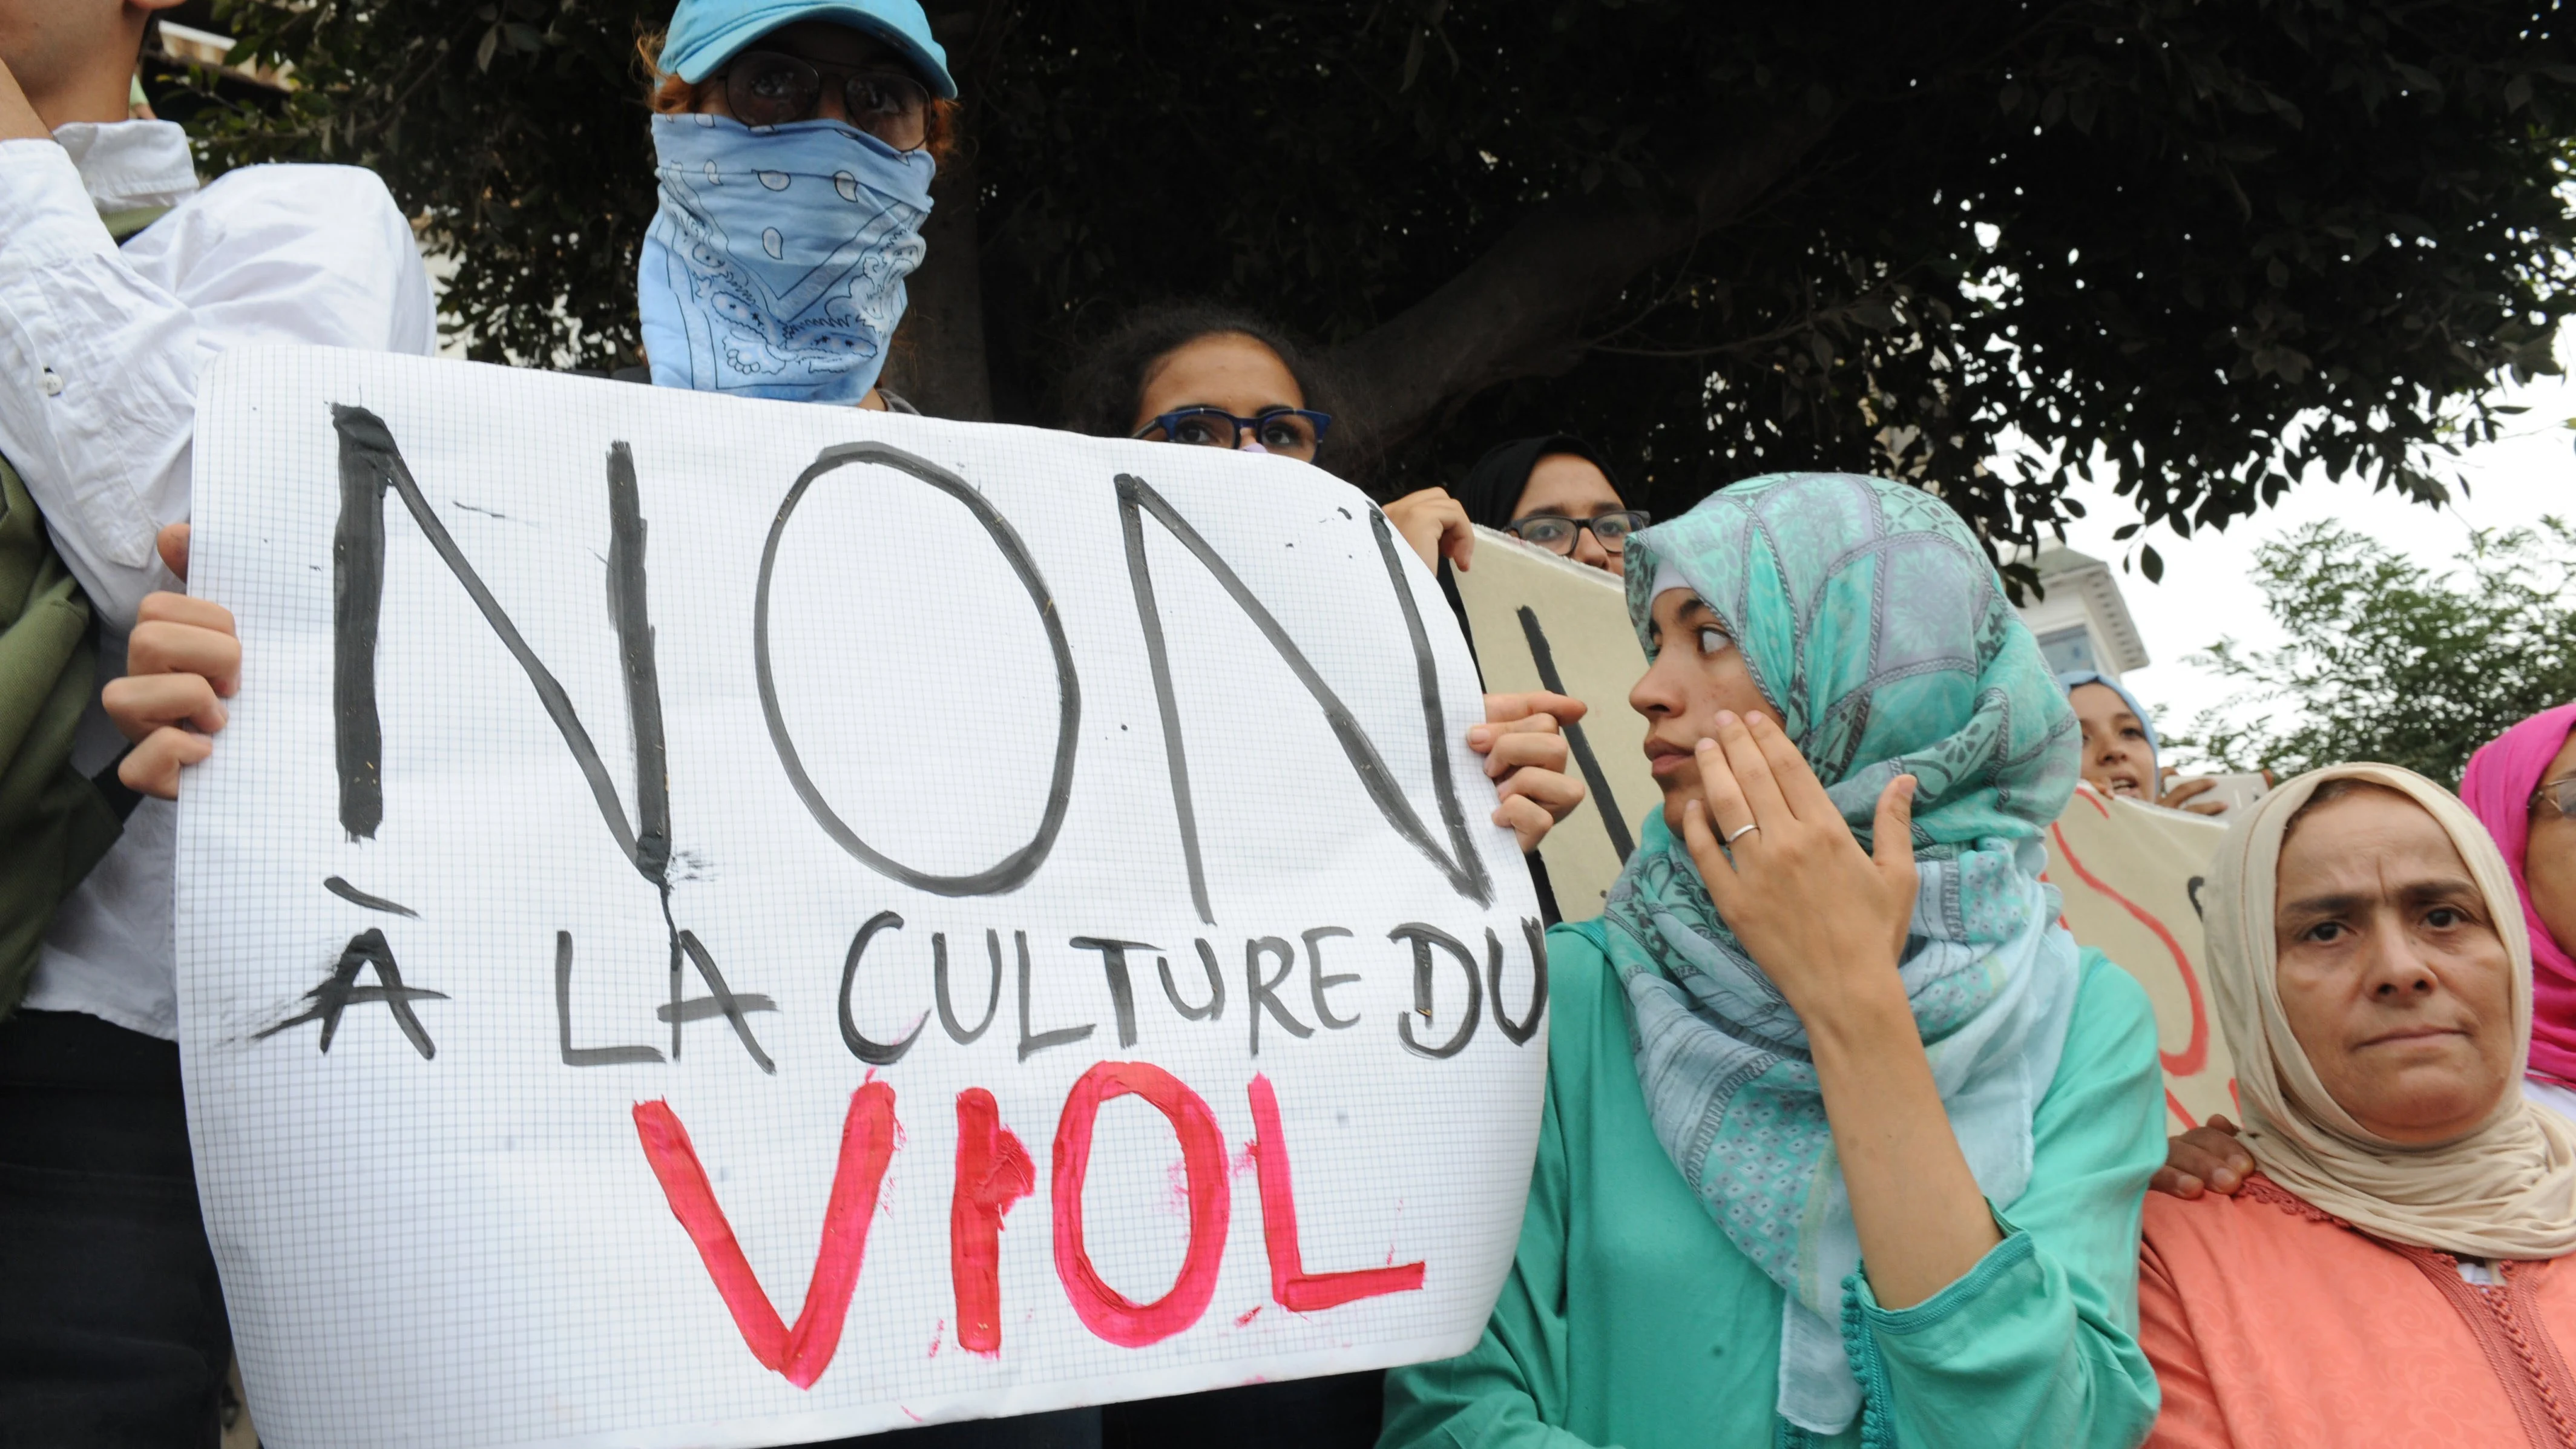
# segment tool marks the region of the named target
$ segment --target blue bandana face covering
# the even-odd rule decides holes
[[[641,249],[638,290],[642,329],[654,384],[785,400],[855,404],[875,386],[906,301],[904,281],[925,255],[920,229],[929,212],[935,163],[925,152],[899,152],[839,121],[819,120],[758,130],[711,114],[655,116],[660,205]]]

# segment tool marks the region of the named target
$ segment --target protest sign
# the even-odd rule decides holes
[[[767,1445],[1415,1361],[1473,1345],[1512,1257],[1535,1140],[1547,1044],[1538,904],[1464,730],[1480,716],[1473,665],[1432,578],[1357,491],[1294,461],[318,349],[227,353],[200,391],[192,588],[236,612],[247,664],[228,730],[180,810],[178,925],[183,1060],[199,1180],[257,1423],[272,1445]]]
[[[2049,863],[2045,878],[2062,892],[2063,918],[2078,942],[2101,950],[2144,985],[2156,1011],[2170,1123],[2177,1133],[2218,1112],[2236,1116],[2232,1060],[2210,1017],[2205,984],[2205,948],[2201,917],[2206,875],[2227,825],[2221,820],[2105,795],[2083,785],[2047,835]]]
[[[1635,742],[1643,729],[1625,699],[1646,664],[1627,614],[1622,579],[1528,546],[1506,534],[1480,529],[1472,568],[1455,576],[1487,687],[1500,691],[1552,688],[1585,701],[1591,712],[1569,735],[1574,764],[1586,780],[1591,798],[1540,846],[1561,913],[1568,920],[1597,917],[1648,811],[1660,808],[1661,795]],[[2224,824],[2202,817],[2080,790],[2048,835],[2049,879],[2063,893],[2063,918],[2079,943],[2098,948],[2145,984],[2157,1012],[2170,1115],[2180,1131],[2219,1110],[2234,1114],[2231,1064],[2209,1020],[2204,992],[2198,893]],[[1617,803],[1613,814],[1594,808],[1603,800]]]
[[[1597,916],[1650,811],[1660,809],[1662,797],[1641,755],[1644,726],[1627,703],[1627,695],[1647,665],[1627,613],[1621,577],[1565,559],[1498,531],[1479,527],[1471,567],[1453,575],[1487,687],[1500,693],[1545,689],[1581,699],[1591,708],[1583,721],[1567,730],[1573,772],[1586,784],[1587,798],[1539,847],[1561,916],[1570,921]]]

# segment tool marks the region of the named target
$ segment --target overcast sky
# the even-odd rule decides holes
[[[2251,576],[2254,549],[2316,520],[2335,519],[2439,570],[2465,545],[2469,528],[2526,526],[2546,513],[2576,521],[2576,434],[2564,425],[2576,412],[2576,387],[2561,377],[2510,390],[2508,401],[2529,405],[2530,411],[2508,422],[2506,438],[2467,451],[2458,462],[2469,492],[2443,509],[2432,509],[2358,483],[2314,481],[2290,489],[2278,507],[2237,522],[2223,533],[2200,531],[2185,541],[2160,528],[2114,543],[2113,530],[2139,516],[2105,484],[2074,491],[2090,516],[2069,526],[2067,541],[2072,548],[2115,562],[2130,559],[2131,570],[2117,577],[2153,662],[2123,678],[2169,730],[2187,730],[2194,716],[2237,692],[2230,682],[2186,659],[2224,636],[2262,647],[2280,642]],[[2152,541],[2165,562],[2162,582],[2150,584],[2134,567],[2135,548]],[[2562,333],[2558,349],[2563,362],[2576,353],[2569,334]]]

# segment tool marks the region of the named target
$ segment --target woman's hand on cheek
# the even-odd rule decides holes
[[[1495,782],[1500,800],[1491,822],[1512,829],[1523,853],[1533,850],[1551,829],[1584,801],[1585,787],[1564,773],[1569,753],[1560,723],[1579,720],[1588,708],[1581,701],[1548,692],[1485,696],[1487,720],[1468,732],[1469,747],[1485,757],[1485,771]]]
[[[1865,852],[1805,761],[1779,727],[1759,712],[1744,720],[1721,710],[1715,740],[1701,740],[1696,756],[1703,797],[1684,800],[1683,838],[1721,916],[1813,1033],[1823,1013],[1882,1000],[1884,992],[1903,1002],[1899,965],[1919,886],[1909,827],[1914,777],[1899,776],[1883,792],[1876,807],[1875,854]]]

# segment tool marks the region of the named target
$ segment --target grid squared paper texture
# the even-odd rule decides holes
[[[213,760],[191,773],[179,819],[180,1028],[196,1168],[257,1423],[279,1449],[413,1445],[766,1445],[1419,1361],[1470,1347],[1510,1266],[1534,1147],[1547,1037],[1512,1038],[1532,1011],[1534,894],[1465,729],[1481,717],[1474,666],[1430,573],[1405,549],[1392,576],[1358,491],[1292,461],[348,352],[290,349],[228,353],[204,382],[196,447],[192,589],[234,610],[245,649],[244,682]],[[1038,869],[1007,891],[957,894],[905,885],[836,842],[790,780],[764,711],[752,648],[763,555],[790,488],[826,447],[886,443],[966,480],[1022,538],[1071,653],[1080,713],[1062,825]],[[1047,802],[1065,697],[1040,607],[965,503],[872,462],[822,473],[778,532],[767,619],[777,714],[818,795],[855,839],[917,873],[971,877],[1031,843]],[[1141,1348],[1087,1330],[1057,1269],[1052,1182],[1060,1113],[1075,1082],[1100,1061],[1152,1062],[1202,1099],[1222,1132],[1230,1221],[1213,1299],[1190,1327]],[[668,897],[626,854],[537,689],[398,495],[387,493],[375,682],[382,816],[370,837],[345,828],[335,728],[335,541],[344,495],[336,404],[380,417],[433,513],[579,718],[627,821],[637,820],[636,738],[611,576],[611,445],[632,450],[668,768]],[[891,1086],[899,1125],[836,1355],[808,1389],[757,1362],[639,1143],[637,1105],[667,1102],[778,1317],[794,1324],[815,1266],[846,1112],[866,1081]],[[1447,759],[1485,905],[1387,823],[1309,691],[1212,574],[1151,515],[1142,520],[1202,849],[1209,921],[1194,903],[1115,478],[1142,478],[1241,576],[1380,753],[1393,787],[1445,848],[1421,671],[1398,602],[1399,577],[1427,630]],[[1139,1095],[1100,1107],[1082,1202],[1089,1255],[1108,1287],[1141,1304],[1172,1287],[1190,1237],[1188,1182],[1175,1129]],[[1036,1169],[1000,1232],[998,1353],[960,1347],[950,1234],[960,1093],[987,1088]],[[1256,1072],[1276,1088],[1307,1274],[1424,1263],[1422,1286],[1300,1314],[1273,1300],[1249,1094]],[[675,932],[704,943],[773,1072],[707,1007],[669,1012]],[[325,1052],[317,1013],[347,949],[373,929],[402,979],[360,966]],[[1418,922],[1468,945],[1492,990],[1436,948],[1425,1013],[1405,926]],[[1128,952],[1136,1042],[1125,1046],[1103,956],[1074,937],[1151,943]],[[1190,1021],[1165,992],[1158,960],[1194,1009],[1209,998],[1199,941],[1224,975],[1223,1013]],[[663,1059],[568,1066],[570,1048],[647,1047]],[[934,1008],[934,937],[945,942],[956,1033]],[[863,1063],[844,1034],[912,1044],[891,1066]],[[1264,937],[1294,953],[1270,1010],[1247,987],[1281,970]],[[891,910],[857,967],[844,972],[855,935]],[[388,996],[406,999],[433,1056],[409,1039]],[[557,998],[559,939],[570,938],[570,991]],[[1015,933],[1033,961],[1023,1012]],[[680,995],[714,994],[693,964]]]

